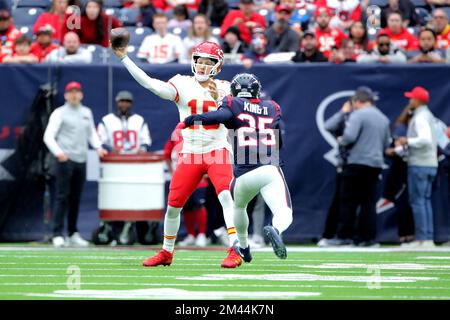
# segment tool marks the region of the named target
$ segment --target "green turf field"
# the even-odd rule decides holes
[[[140,247],[129,249],[111,248],[61,249],[39,246],[0,246],[0,299],[210,299],[418,299],[450,299],[450,247],[420,252],[402,251],[398,249],[377,249],[365,250],[355,249],[333,250],[302,247],[288,247],[288,260],[278,260],[269,248],[254,252],[252,264],[245,264],[236,269],[220,269],[220,263],[226,252],[218,250],[198,251],[177,250],[174,262],[171,267],[141,268],[141,261],[155,251]]]

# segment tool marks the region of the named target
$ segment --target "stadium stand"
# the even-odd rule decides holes
[[[104,7],[107,8],[121,8],[123,5],[122,0],[104,0]]]
[[[32,30],[32,25],[26,25],[20,26],[22,25],[16,25],[16,27],[22,34],[27,36],[33,39],[34,36]]]
[[[17,8],[21,8],[24,7],[31,8],[29,7],[35,8],[37,7],[45,9],[49,9],[51,6],[52,1],[50,0],[18,0],[17,3]]]
[[[174,28],[170,29],[169,28],[169,32],[173,34],[177,35],[181,38],[183,39],[183,38],[187,36],[188,32],[185,30],[181,28],[177,27]]]
[[[153,33],[151,29],[147,27],[137,27],[131,26],[125,28],[130,32],[131,36],[130,41],[130,45],[139,46],[147,35],[149,35]]]
[[[135,26],[137,22],[137,20],[141,12],[137,9],[127,8],[123,8],[121,9],[120,10],[119,19],[125,27],[126,26]]]
[[[41,13],[45,12],[45,10],[41,8],[35,8],[21,7],[14,10],[13,10],[12,14],[14,21],[15,25],[28,26],[32,26],[36,21],[38,17]]]
[[[114,8],[110,7],[111,8],[106,8],[104,9],[106,14],[109,15],[113,16],[118,19],[120,18],[120,10],[122,9],[118,8]]]

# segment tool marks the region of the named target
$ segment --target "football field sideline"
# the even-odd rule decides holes
[[[169,267],[145,268],[141,266],[142,260],[155,252],[154,248],[142,247],[120,248],[100,247],[56,249],[50,246],[38,245],[1,245],[0,250],[0,299],[189,299],[211,299],[215,300],[228,299],[253,300],[270,299],[450,299],[450,247],[444,247],[422,250],[403,250],[397,247],[386,247],[369,249],[343,248],[288,247],[288,260],[279,260],[268,247],[253,251],[253,261],[236,269],[222,269],[220,264],[225,255],[225,250],[176,250],[173,264]]]

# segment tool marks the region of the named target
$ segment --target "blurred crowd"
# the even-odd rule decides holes
[[[443,63],[449,60],[450,27],[449,22],[450,0],[255,0],[37,0],[0,0],[0,63],[99,63],[106,61],[102,55],[109,44],[109,30],[121,26],[126,27],[132,35],[128,54],[141,63],[189,63],[192,47],[205,40],[217,42],[223,47],[227,63],[243,63],[248,68],[255,63],[306,62],[359,63]]]

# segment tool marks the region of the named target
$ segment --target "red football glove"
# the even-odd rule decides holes
[[[448,127],[446,131],[448,137],[450,138],[450,127]]]
[[[181,123],[178,123],[175,129],[175,130],[179,130],[184,129],[186,128],[186,124],[183,122],[179,122]]]

